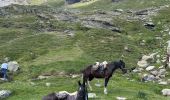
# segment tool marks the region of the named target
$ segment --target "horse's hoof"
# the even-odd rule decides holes
[[[107,94],[107,89],[104,89],[104,94]]]
[[[104,94],[109,94],[106,92],[104,92]]]

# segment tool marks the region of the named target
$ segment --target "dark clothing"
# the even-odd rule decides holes
[[[6,80],[7,76],[7,69],[2,68],[1,71],[2,75],[3,73],[3,78],[5,78]]]

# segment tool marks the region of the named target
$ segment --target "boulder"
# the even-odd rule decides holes
[[[146,71],[150,71],[154,69],[156,67],[154,66],[148,66],[146,69]]]
[[[139,60],[137,64],[139,67],[146,68],[149,64],[146,62],[148,61],[142,60],[140,62]]]
[[[12,92],[8,90],[0,90],[0,99],[1,99],[9,97]]]
[[[16,72],[19,68],[19,66],[18,62],[14,61],[10,61],[9,63],[8,61],[8,70],[12,72]]]
[[[170,96],[170,89],[164,89],[160,92],[162,92],[162,95],[166,96]]]

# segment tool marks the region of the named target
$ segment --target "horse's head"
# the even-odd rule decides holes
[[[80,81],[78,81],[79,89],[78,90],[77,99],[75,100],[88,100],[87,89],[85,84],[83,83],[82,85]]]
[[[125,62],[122,60],[120,60],[119,63],[119,68],[122,70],[123,74],[127,73],[127,69],[125,69]]]

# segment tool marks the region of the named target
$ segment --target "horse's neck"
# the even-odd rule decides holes
[[[113,63],[110,65],[110,69],[108,70],[111,70],[113,72],[117,69],[119,68],[117,64],[118,63],[113,62],[115,63]]]

